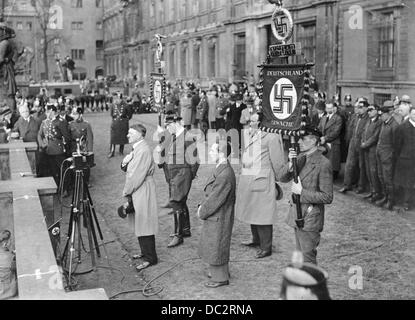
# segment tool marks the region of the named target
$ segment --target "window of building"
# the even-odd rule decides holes
[[[378,27],[378,51],[377,68],[394,68],[394,46],[395,42],[394,31],[394,17],[392,12],[390,13],[383,13],[382,18],[379,22]]]
[[[32,30],[32,22],[27,22],[26,25],[26,29],[30,31]]]
[[[73,60],[85,60],[85,50],[83,49],[72,49],[71,51],[71,55]]]
[[[103,25],[102,21],[98,21],[97,23],[96,21],[96,29],[98,30],[102,30],[103,29]]]
[[[16,23],[16,26],[17,30],[23,30],[23,22],[19,21]]]
[[[316,26],[315,22],[310,22],[308,23],[301,24],[297,26],[296,42],[301,43],[301,52],[303,56],[308,60],[306,61],[315,62],[316,42]],[[300,55],[295,57],[297,63],[302,63],[303,59]]]
[[[211,39],[209,44],[208,47],[208,77],[215,77],[216,75],[216,39]]]
[[[72,30],[82,30],[83,28],[83,22],[79,21],[75,21],[71,23]]]
[[[104,58],[104,44],[103,40],[97,40],[96,43],[96,59],[99,60],[103,60]]]
[[[76,8],[82,8],[83,6],[83,1],[81,0],[71,0],[71,7]]]
[[[382,106],[385,101],[392,100],[391,94],[377,93],[375,93],[374,96],[374,103],[380,106]]]
[[[96,4],[96,6],[97,8],[102,7],[102,0],[95,0]]]
[[[171,76],[175,77],[175,49],[171,47],[170,49],[169,66],[170,72],[169,72]]]
[[[241,34],[236,35],[235,44],[235,76],[238,78],[242,78],[246,73],[246,38],[245,33]]]
[[[58,38],[56,38],[53,40],[54,44],[55,45],[59,45],[60,43],[60,39]]]

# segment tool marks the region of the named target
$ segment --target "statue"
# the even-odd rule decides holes
[[[4,23],[0,23],[0,107],[4,107],[6,105],[11,111],[15,111],[16,107],[15,96],[17,88],[16,85],[14,69],[14,60],[16,57],[16,53],[13,44],[9,39],[15,38],[15,34],[14,30],[10,28]]]

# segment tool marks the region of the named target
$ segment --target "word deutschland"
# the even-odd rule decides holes
[[[267,73],[268,76],[279,76],[283,77],[292,76],[301,76],[304,74],[304,70],[282,70],[274,71],[268,70]]]

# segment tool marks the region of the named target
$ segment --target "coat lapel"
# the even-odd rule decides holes
[[[258,131],[252,139],[251,138],[248,144],[245,148],[246,151],[251,145],[257,141],[258,141],[259,138],[264,138],[266,133],[264,133],[260,131],[259,132]]]
[[[206,183],[205,186],[204,190],[206,190],[207,187],[215,181],[217,176],[221,174],[221,172],[230,164],[227,162],[220,165],[216,168],[215,169],[213,173],[209,178]]]

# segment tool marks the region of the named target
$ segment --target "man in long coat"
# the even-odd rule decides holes
[[[156,194],[156,188],[153,176],[155,167],[152,155],[152,151],[145,140],[146,130],[144,126],[138,124],[132,126],[129,130],[128,137],[130,144],[133,144],[133,151],[123,159],[122,167],[127,167],[126,174],[126,180],[122,194],[128,203],[128,198],[132,198],[135,213],[128,214],[128,222],[134,231],[138,239],[141,250],[141,256],[145,262],[137,266],[137,270],[141,270],[157,263],[158,261],[155,244],[155,236],[158,231],[158,212]]]
[[[110,152],[107,157],[111,158],[115,156],[115,146],[120,144],[119,151],[122,156],[124,150],[124,145],[128,143],[128,139],[127,137],[129,126],[129,121],[132,118],[133,114],[131,106],[126,104],[126,103],[123,99],[122,94],[114,95],[114,101],[110,108],[110,114],[112,119],[111,130]]]
[[[343,126],[343,122],[342,118],[339,114],[335,113],[335,108],[336,106],[334,102],[326,103],[326,109],[327,115],[321,119],[319,126],[319,130],[322,132],[323,136],[321,139],[322,144],[327,144],[329,147],[329,151],[326,157],[330,160],[332,167],[334,180],[337,179],[338,174],[341,168],[341,134]]]
[[[227,160],[231,152],[231,146],[225,141],[213,144],[209,155],[216,164],[214,171],[208,180],[204,189],[205,193],[205,198],[198,210],[199,217],[203,220],[203,224],[201,236],[199,244],[199,254],[204,262],[209,264],[209,276],[212,280],[204,284],[207,287],[214,288],[229,284],[229,265],[230,249],[232,230],[234,222],[234,214],[236,181],[235,174],[231,166]]]
[[[344,181],[344,187],[338,191],[344,193],[351,190],[354,183],[358,180],[358,189],[355,191],[359,194],[364,192],[367,186],[367,180],[365,163],[363,150],[361,148],[361,141],[363,132],[367,122],[369,120],[367,112],[368,106],[368,102],[361,100],[363,101],[358,102],[357,112],[354,116],[348,127],[348,135],[350,136],[350,140],[345,168]]]
[[[216,86],[213,86],[207,95],[209,109],[208,110],[208,114],[209,128],[212,129],[217,129],[216,124],[216,112],[218,101],[217,93],[217,89]]]
[[[376,153],[376,150],[382,123],[378,116],[379,107],[376,105],[370,105],[368,108],[369,119],[366,125],[362,135],[361,148],[363,150],[365,159],[366,174],[369,180],[371,192],[366,198],[373,203],[383,198],[383,192],[379,177],[378,170],[378,165]]]
[[[376,150],[378,165],[378,171],[379,177],[383,190],[384,197],[375,203],[379,206],[385,206],[388,210],[392,210],[395,203],[395,198],[394,196],[395,192],[393,182],[393,176],[396,158],[394,154],[394,147],[396,136],[396,131],[399,125],[392,115],[393,109],[393,101],[385,101],[383,106],[380,110],[380,117],[383,123],[380,132]]]
[[[277,220],[278,207],[277,205],[276,175],[280,167],[284,165],[284,157],[283,144],[281,135],[263,132],[258,127],[260,118],[260,114],[254,114],[251,119],[251,125],[253,130],[246,143],[242,157],[242,168],[237,190],[236,211],[236,216],[238,220],[251,225],[252,240],[242,244],[251,247],[260,247],[255,258],[263,258],[272,254],[272,243],[273,225]]]
[[[299,170],[299,181],[297,184],[293,182],[292,187],[293,194],[300,195],[301,210],[304,221],[304,227],[300,229],[296,223],[297,215],[296,206],[290,200],[291,206],[287,218],[286,223],[295,230],[296,245],[297,249],[303,253],[304,261],[310,263],[317,264],[317,248],[320,242],[320,234],[323,230],[324,224],[325,204],[330,204],[333,199],[333,187],[332,170],[330,162],[322,154],[318,147],[319,138],[321,133],[313,127],[309,126],[306,130],[306,135],[299,140],[301,154],[298,158]],[[282,167],[277,176],[281,182],[290,182],[293,178],[292,159],[297,157],[296,151],[291,149],[289,155],[290,162]]]
[[[191,92],[188,88],[183,94],[180,100],[180,105],[181,115],[183,122],[183,124],[187,131],[191,129],[192,121],[192,97]]]
[[[396,136],[395,149],[397,160],[394,180],[396,186],[401,186],[404,190],[404,198],[403,196],[404,204],[404,210],[408,211],[411,206],[411,199],[413,197],[415,182],[415,108],[411,108],[410,115],[408,121],[404,121],[398,128],[396,132]]]

